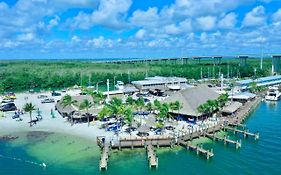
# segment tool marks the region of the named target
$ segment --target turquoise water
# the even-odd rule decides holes
[[[214,142],[205,138],[194,141],[194,144],[201,142],[207,148],[213,148],[215,156],[211,160],[207,161],[204,157],[198,156],[193,152],[179,147],[172,150],[168,148],[156,150],[159,158],[159,165],[158,169],[150,169],[148,166],[145,153],[143,149],[133,150],[135,151],[125,150],[121,152],[115,152],[111,155],[107,171],[100,172],[98,168],[98,163],[100,155],[99,150],[94,143],[89,141],[59,134],[49,134],[34,138],[26,133],[21,133],[18,140],[11,142],[0,142],[0,174],[19,175],[36,174],[40,175],[55,174],[71,174],[75,175],[92,174],[112,174],[116,175],[127,174],[151,174],[155,175],[176,174],[237,174],[281,174],[280,159],[281,161],[281,103],[274,104],[262,103],[255,112],[253,112],[246,122],[248,128],[252,131],[260,131],[260,139],[257,141],[251,138],[244,139],[239,135],[228,134],[231,138],[242,139],[242,149],[236,150],[232,145],[226,146],[219,142]],[[47,169],[40,166],[43,161],[47,164]]]

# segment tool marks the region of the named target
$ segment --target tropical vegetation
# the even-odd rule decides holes
[[[68,94],[64,96],[60,102],[60,103],[63,107],[64,108],[68,106],[75,107],[73,106],[77,105],[77,100],[75,100]],[[73,115],[71,112],[71,118],[72,126],[74,121],[73,119]]]
[[[30,120],[29,124],[30,122],[30,128],[32,125],[32,113],[35,109],[35,105],[31,103],[26,103],[23,108],[24,111],[28,113],[29,113]]]
[[[124,63],[120,64],[108,63],[97,63],[90,61],[48,61],[44,60],[30,61],[0,61],[0,94],[3,88],[6,91],[20,91],[32,89],[54,89],[71,87],[75,85],[84,86],[94,86],[100,84],[100,90],[105,89],[106,79],[110,80],[111,89],[113,89],[113,79],[119,80],[127,83],[130,81],[143,79],[147,76],[178,76],[190,79],[197,79],[201,78],[201,68],[203,77],[218,78],[219,74],[222,73],[227,77],[252,77],[256,74],[257,77],[269,75],[271,71],[271,60],[264,60],[264,70],[257,69],[256,73],[254,72],[254,68],[259,67],[259,61],[253,59],[247,61],[247,66],[243,67],[239,67],[239,60],[228,60],[224,61],[219,65],[214,65],[212,61],[205,60],[204,62],[202,59],[200,63],[191,60],[184,64],[180,61],[176,62],[163,61],[142,63]]]

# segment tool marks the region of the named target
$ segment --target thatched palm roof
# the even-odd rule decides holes
[[[202,114],[197,111],[197,108],[201,105],[205,103],[209,100],[213,100],[218,98],[219,96],[219,94],[215,92],[215,91],[211,89],[206,85],[199,85],[196,87],[190,88],[183,90],[177,92],[171,95],[171,96],[164,100],[164,102],[168,103],[178,101],[182,104],[182,108],[178,111],[171,111],[174,113],[178,113],[183,115],[192,116],[201,116]]]
[[[72,96],[73,100],[76,100],[77,102],[77,106],[69,106],[63,107],[63,106],[60,102],[60,100],[56,105],[56,107],[59,113],[64,114],[70,115],[72,113],[79,110],[79,104],[81,104],[83,100],[87,99],[88,100],[92,102],[92,97],[89,95],[81,95],[77,96]],[[89,110],[90,115],[91,114],[92,114],[96,115],[100,110],[101,109],[91,108]],[[79,112],[82,114],[84,114],[87,112],[84,110]]]

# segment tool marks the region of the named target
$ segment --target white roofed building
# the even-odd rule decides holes
[[[156,89],[169,90],[167,89],[176,90],[186,89],[187,86],[188,88],[187,80],[186,78],[178,77],[170,77],[154,76],[156,77],[151,77],[145,78],[145,80],[136,81],[132,81],[132,84],[141,91]]]

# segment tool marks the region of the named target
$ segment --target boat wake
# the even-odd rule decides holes
[[[8,159],[17,161],[26,163],[35,165],[44,167],[44,168],[48,166],[44,163],[40,163],[32,161],[26,160],[20,158],[12,157],[5,156],[0,154],[0,158]]]

